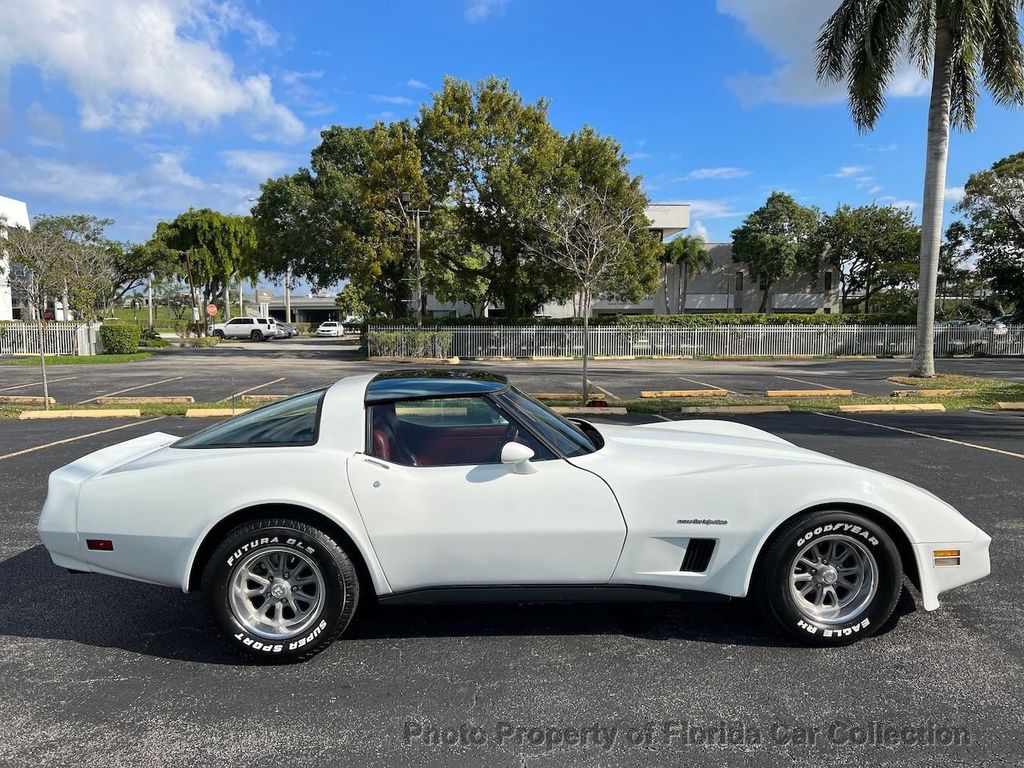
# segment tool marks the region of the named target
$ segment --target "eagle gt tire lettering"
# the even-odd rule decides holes
[[[877,631],[891,616],[902,588],[902,564],[895,543],[880,525],[858,514],[842,511],[817,511],[798,516],[784,525],[772,536],[758,560],[751,592],[765,616],[790,636],[806,645],[827,646],[846,645]]]

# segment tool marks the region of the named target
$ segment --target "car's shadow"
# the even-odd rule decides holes
[[[216,664],[238,664],[241,658],[217,640],[200,598],[173,589],[92,574],[71,574],[54,566],[44,548],[39,544],[0,563],[0,635],[58,640],[123,650],[162,658]],[[543,636],[616,634],[647,640],[683,640],[725,645],[788,647],[795,645],[761,621],[754,606],[743,600],[724,603],[523,604],[402,606],[366,605],[345,637],[352,641],[432,637]],[[894,617],[915,611],[914,599],[904,589]],[[887,632],[896,622],[891,620],[882,631]]]

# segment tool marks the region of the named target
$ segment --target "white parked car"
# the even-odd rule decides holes
[[[271,340],[279,335],[275,319],[260,317],[235,317],[226,322],[210,326],[209,332],[218,338],[249,339],[256,341]]]
[[[795,446],[764,431],[732,422],[701,420],[621,427],[566,420],[493,375],[469,372],[409,371],[355,377],[234,417],[184,439],[159,432],[96,451],[52,473],[38,529],[56,565],[203,592],[216,625],[233,646],[256,657],[296,661],[320,651],[347,628],[361,600],[398,601],[573,599],[750,595],[773,623],[807,645],[837,646],[869,636],[889,621],[907,576],[918,585],[926,611],[939,608],[939,594],[989,574],[989,536],[936,496],[901,480]]]
[[[344,335],[344,327],[342,323],[335,321],[324,321],[315,330],[315,336],[328,337],[339,337]]]

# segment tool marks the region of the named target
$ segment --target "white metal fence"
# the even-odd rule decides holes
[[[598,357],[744,356],[909,355],[914,353],[916,330],[914,326],[813,325],[736,325],[695,328],[647,325],[627,326],[597,326],[589,329],[591,355]],[[419,330],[409,326],[369,326],[367,339],[369,355],[478,358],[533,357],[570,358],[583,356],[583,330],[575,326],[429,326]],[[937,326],[935,333],[935,353],[940,356],[968,354],[991,355],[1024,355],[1024,326],[984,327]]]
[[[70,322],[48,322],[43,324],[42,336],[37,322],[3,321],[0,325],[0,355],[13,355],[39,354],[41,340],[44,354],[59,355],[94,354],[101,351],[98,336],[99,325]]]

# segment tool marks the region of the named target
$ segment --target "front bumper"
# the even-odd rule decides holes
[[[989,549],[991,537],[978,528],[974,539],[967,541],[919,543],[915,546],[919,569],[924,610],[932,611],[940,607],[939,594],[983,578],[991,572]],[[937,565],[934,553],[938,550],[960,550],[960,565]]]

